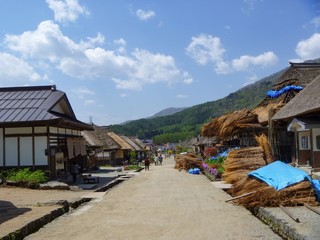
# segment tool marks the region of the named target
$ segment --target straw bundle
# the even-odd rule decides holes
[[[245,128],[249,126],[248,124],[254,124],[255,128],[256,127],[261,125],[255,125],[259,123],[258,120],[257,115],[246,109],[245,109],[237,111],[215,118],[209,123],[204,125],[202,128],[201,132],[202,136],[212,137],[213,136],[217,136],[221,138],[226,138],[232,136],[236,133],[236,131],[242,128]]]
[[[264,159],[264,153],[262,147],[250,147],[246,148],[242,148],[229,152],[228,156],[224,163],[224,172],[222,176],[225,182],[233,184],[247,176],[249,172],[257,169],[266,165],[266,161]]]
[[[177,154],[175,157],[175,167],[173,168],[181,170],[183,169],[187,171],[188,170],[192,168],[196,168],[196,167],[201,169],[202,167],[202,162],[196,155],[192,154]]]
[[[319,205],[316,200],[313,189],[310,182],[306,181],[301,182],[278,191],[265,183],[253,178],[246,177],[242,180],[238,182],[230,192],[231,192],[233,196],[239,196],[246,193],[254,191],[254,193],[250,195],[240,198],[234,201],[235,203],[243,205],[248,208],[257,207],[255,206],[264,207],[277,207],[281,205],[286,206],[294,206],[306,204],[313,206]]]
[[[263,150],[267,164],[273,163],[274,159],[271,148],[270,143],[266,135],[265,134],[261,134],[263,135],[257,136],[255,138],[259,146],[261,146]]]

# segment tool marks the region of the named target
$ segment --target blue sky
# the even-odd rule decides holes
[[[30,86],[55,84],[59,90],[65,91],[78,119],[85,122],[92,120],[95,124],[102,125],[117,124],[125,121],[148,117],[168,107],[188,107],[222,98],[249,84],[289,66],[289,61],[299,62],[320,57],[320,4],[318,0],[164,0],[107,0],[45,0],[41,1],[4,0],[0,2],[0,86]]]

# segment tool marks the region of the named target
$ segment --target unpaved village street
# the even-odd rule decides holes
[[[248,211],[242,207],[224,201],[231,197],[220,189],[215,188],[209,180],[203,175],[191,175],[184,171],[180,172],[174,168],[174,160],[165,158],[162,166],[150,165],[150,171],[144,171],[110,190],[103,196],[84,205],[76,210],[61,217],[48,224],[37,232],[27,237],[28,240],[42,239],[53,239],[57,240],[68,239],[105,239],[116,240],[133,239],[137,240],[148,239],[170,239],[174,240],[201,239],[246,239],[263,239],[268,240],[281,238]]]

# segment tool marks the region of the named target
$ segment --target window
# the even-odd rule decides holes
[[[304,149],[308,149],[308,136],[302,136],[301,139],[301,148]]]
[[[316,138],[316,145],[317,149],[319,149],[320,151],[320,135],[317,135]]]

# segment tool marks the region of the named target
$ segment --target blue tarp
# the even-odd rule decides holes
[[[269,185],[273,187],[277,190],[280,190],[296,183],[298,183],[304,180],[308,180],[311,181],[311,179],[306,172],[300,169],[296,168],[295,168],[280,161],[275,161],[275,162],[251,172],[247,175],[255,177],[265,182]]]
[[[189,172],[191,174],[200,174],[200,169],[198,168],[192,168],[194,169],[189,169],[188,173]]]
[[[296,86],[290,85],[288,86],[287,86],[277,91],[278,90],[269,90],[267,93],[267,95],[271,98],[276,98],[280,96],[282,94],[288,91],[292,90],[299,91],[303,89],[301,86]]]
[[[316,179],[313,179],[312,181],[312,185],[314,189],[315,193],[317,197],[317,201],[320,202],[320,181]]]

